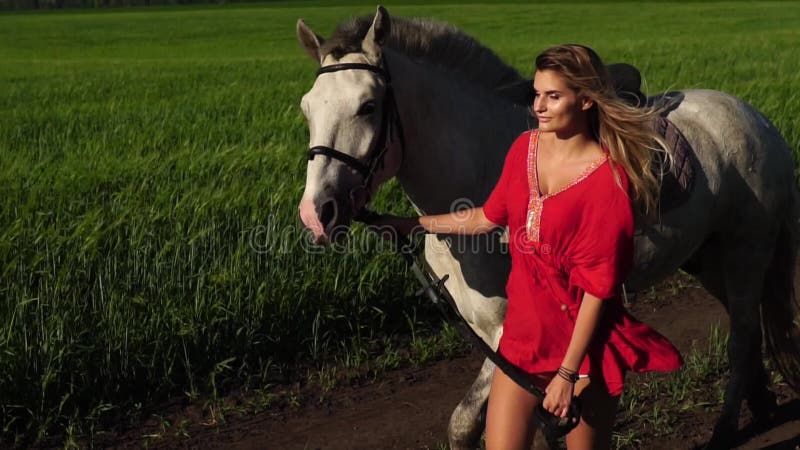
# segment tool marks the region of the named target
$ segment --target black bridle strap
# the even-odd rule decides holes
[[[318,76],[322,74],[336,72],[344,70],[366,70],[377,74],[384,78],[387,83],[391,83],[391,78],[388,72],[382,68],[371,64],[361,63],[342,63],[338,64],[334,64],[318,68],[317,75]]]
[[[315,146],[308,150],[308,161],[313,160],[316,155],[321,155],[330,157],[330,158],[339,160],[357,171],[365,178],[369,177],[370,173],[370,168],[357,159],[343,152],[324,146]]]
[[[308,160],[313,160],[316,155],[323,155],[342,162],[359,173],[364,178],[363,187],[369,192],[373,177],[378,166],[383,164],[383,159],[392,138],[392,125],[396,125],[402,153],[405,145],[402,126],[399,116],[393,90],[391,84],[391,78],[387,68],[365,63],[341,63],[322,67],[318,69],[317,76],[324,74],[347,70],[366,70],[378,74],[386,81],[386,89],[383,104],[380,129],[370,149],[367,164],[344,152],[327,146],[314,146],[307,152]],[[383,59],[383,65],[388,64]]]

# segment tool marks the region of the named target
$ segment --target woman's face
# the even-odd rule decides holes
[[[563,76],[552,70],[535,71],[534,80],[534,86],[535,94],[533,106],[533,110],[538,120],[540,130],[546,132],[571,132],[578,131],[587,126],[586,119],[586,112],[592,105],[591,101],[583,97],[579,97],[577,92],[568,87],[566,81]]]

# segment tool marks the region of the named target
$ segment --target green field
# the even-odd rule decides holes
[[[231,386],[256,386],[308,378],[310,371],[329,363],[390,368],[400,363],[386,356],[394,345],[428,336],[434,346],[439,326],[431,307],[415,297],[401,260],[388,252],[319,253],[304,246],[296,210],[305,179],[306,126],[298,106],[301,95],[313,84],[315,66],[295,41],[294,26],[299,16],[325,37],[343,18],[375,12],[372,4],[326,6],[323,1],[176,8],[0,14],[0,362],[0,445],[23,444],[56,436],[85,437],[114,421],[173,395],[213,396]],[[681,88],[713,88],[740,96],[770,117],[796,151],[800,148],[800,4],[791,2],[721,3],[449,4],[443,2],[428,6],[387,4],[390,14],[412,17],[427,16],[449,21],[477,38],[525,74],[530,72],[535,54],[553,43],[576,42],[592,45],[608,62],[627,61],[642,69],[648,93]],[[389,186],[375,203],[378,210],[411,211],[396,185]]]

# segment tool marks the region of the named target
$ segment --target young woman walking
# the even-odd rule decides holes
[[[565,418],[574,394],[581,398],[583,406],[579,425],[566,437],[568,449],[609,449],[614,416],[626,371],[670,371],[682,365],[678,351],[663,336],[626,313],[618,292],[632,267],[634,218],[652,216],[657,206],[658,181],[649,169],[657,139],[649,127],[657,109],[630,107],[617,96],[601,59],[588,46],[562,45],[547,50],[537,57],[534,79],[535,98],[532,108],[540,127],[524,133],[511,145],[499,181],[482,208],[448,214],[407,218],[383,215],[371,224],[391,227],[406,235],[419,228],[430,233],[478,234],[508,225],[512,267],[507,286],[508,305],[498,352],[527,373],[546,393],[545,399],[536,398],[496,368],[490,392],[487,416],[486,445],[488,450],[529,449],[536,430],[532,412],[539,403],[549,412]]]

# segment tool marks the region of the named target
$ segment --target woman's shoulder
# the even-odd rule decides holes
[[[527,149],[534,135],[539,130],[533,129],[528,129],[519,134],[512,145],[512,147],[517,148],[523,148]]]
[[[579,203],[584,217],[602,217],[608,215],[627,214],[631,212],[632,205],[628,188],[628,177],[620,166],[607,159],[594,173],[583,182],[584,186],[579,193],[580,198]]]
[[[597,185],[593,187],[597,189],[604,195],[620,195],[624,197],[628,197],[629,187],[629,178],[623,166],[614,162],[611,158],[607,157],[605,161],[598,171],[601,175],[596,179]]]
[[[535,130],[526,130],[518,135],[515,139],[511,145],[507,156],[517,159],[526,158],[532,137]]]

